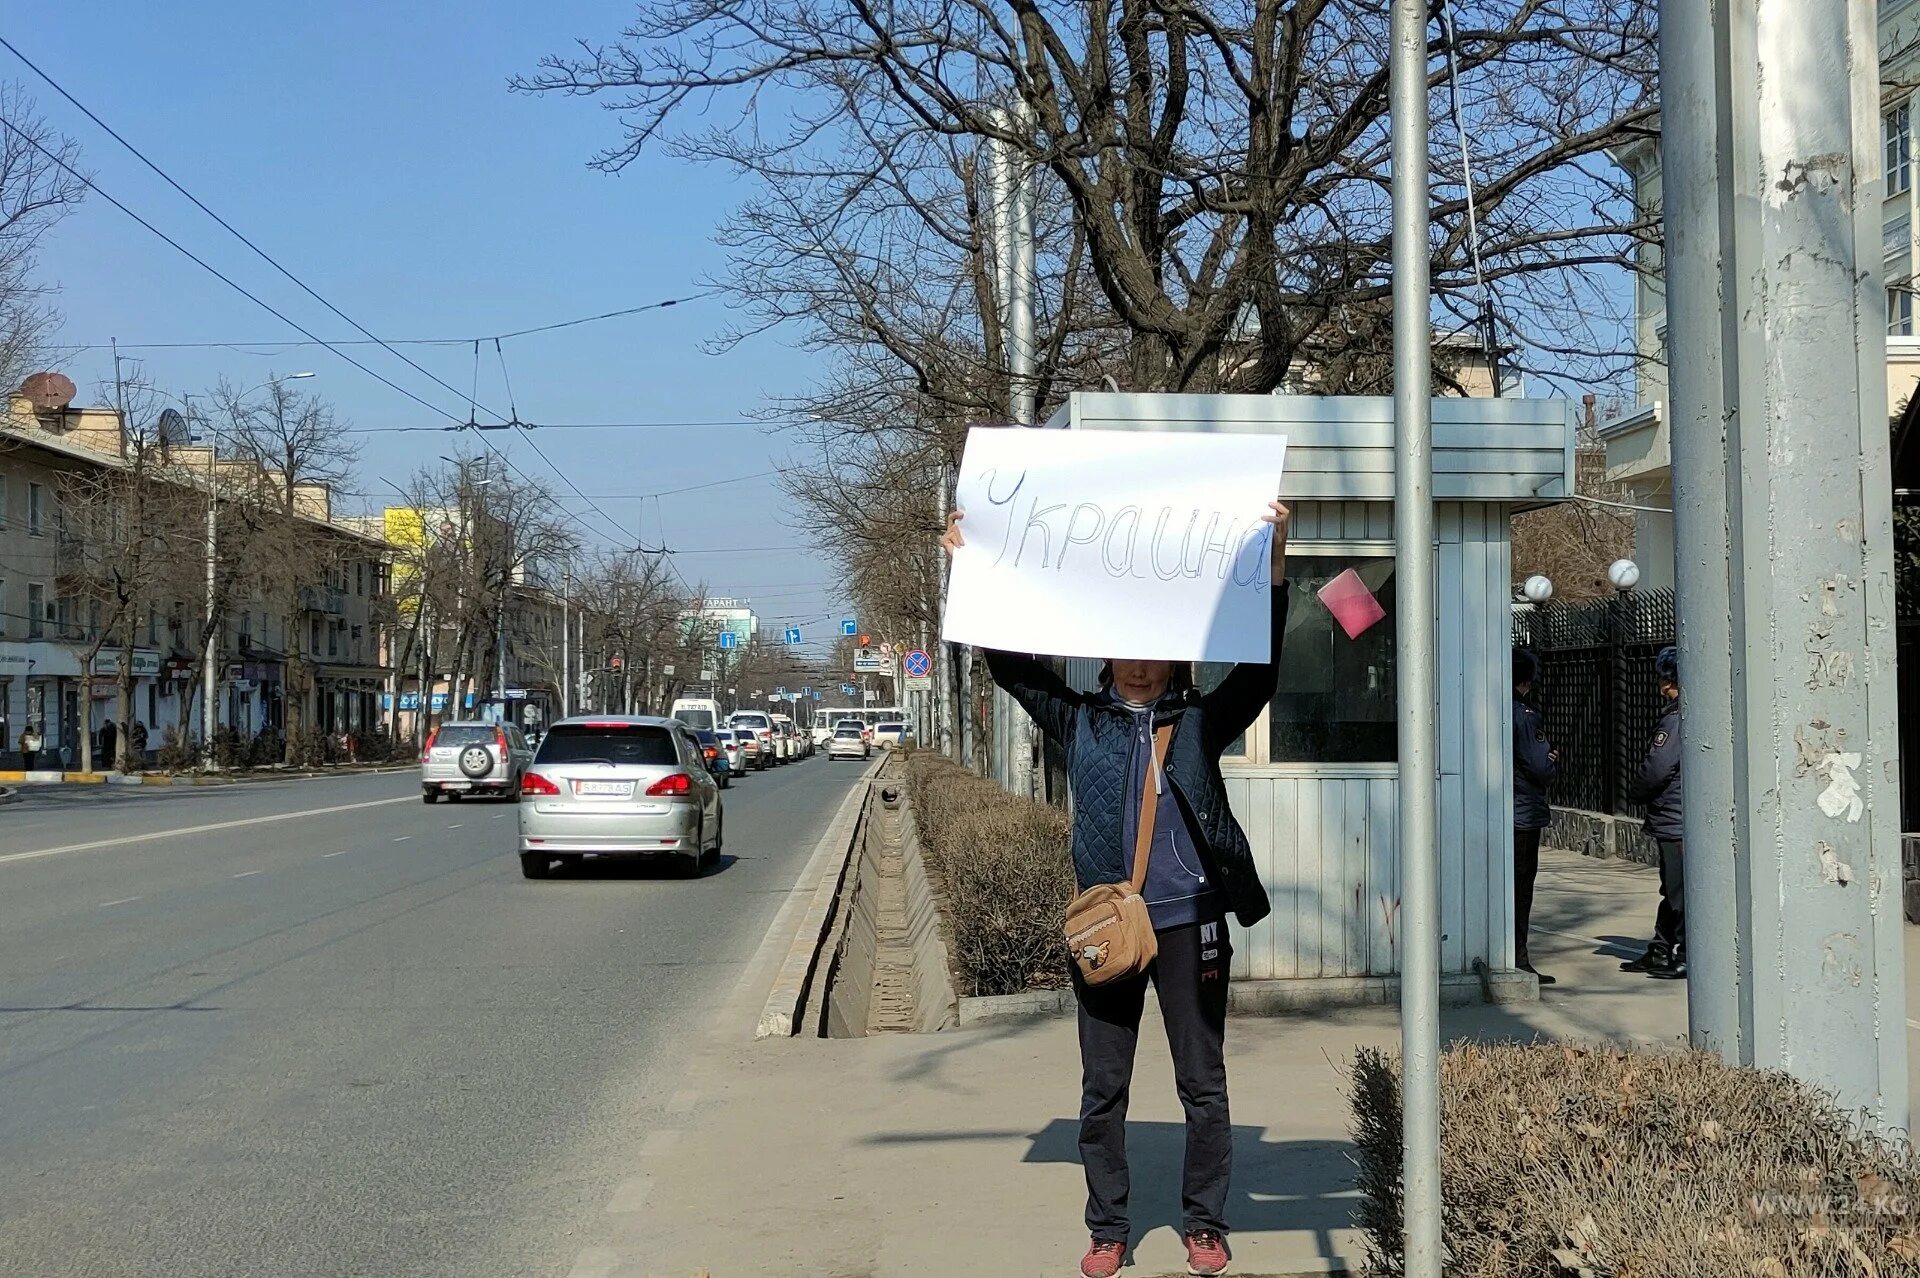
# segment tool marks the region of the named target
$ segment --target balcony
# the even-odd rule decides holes
[[[346,593],[343,589],[324,586],[301,586],[299,593],[301,610],[333,616],[341,616],[345,614]]]

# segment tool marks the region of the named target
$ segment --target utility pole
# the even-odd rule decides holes
[[[571,589],[571,565],[569,557],[563,570],[562,613],[562,660],[560,713],[562,718],[570,716],[573,693],[572,678],[570,593]]]
[[[1430,223],[1427,0],[1392,0],[1390,82],[1394,342],[1396,623],[1401,660],[1396,663],[1398,715],[1398,836],[1402,922],[1400,989],[1402,1056],[1404,1272],[1408,1278],[1440,1278],[1442,1272],[1440,1163],[1439,898],[1437,871],[1437,780],[1438,766],[1431,360]]]
[[[994,140],[989,143],[991,202],[999,293],[1004,316],[1002,328],[1010,390],[1010,412],[1016,426],[1030,427],[1036,424],[1033,306],[1035,264],[1033,175],[1011,145]],[[994,732],[1001,783],[1019,797],[1036,797],[1035,726],[1027,714],[1002,690],[994,688]],[[1011,109],[997,111],[994,118],[1003,130],[1024,137],[1031,133],[1031,111],[1022,100]]]
[[[1690,1035],[1734,1063],[1787,1070],[1896,1131],[1908,1126],[1891,564],[1891,494],[1880,251],[1882,182],[1876,6],[1725,0],[1715,6],[1666,4],[1660,18],[1660,82],[1681,686]]]

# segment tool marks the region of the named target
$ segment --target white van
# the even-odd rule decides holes
[[[695,731],[712,731],[725,725],[725,716],[721,704],[716,700],[708,698],[681,698],[672,702],[669,716]]]

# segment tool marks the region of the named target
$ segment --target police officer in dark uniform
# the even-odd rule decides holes
[[[1654,939],[1640,958],[1621,964],[1622,970],[1642,972],[1659,979],[1680,979],[1686,976],[1684,909],[1684,870],[1680,757],[1680,689],[1675,648],[1666,646],[1655,658],[1655,671],[1664,705],[1635,784],[1630,788],[1629,798],[1648,807],[1644,827],[1658,845],[1661,901],[1657,911]]]
[[[1530,649],[1520,648],[1513,652],[1514,873],[1515,944],[1516,968],[1534,974],[1541,985],[1555,984],[1555,977],[1537,972],[1531,962],[1529,948],[1530,917],[1538,868],[1541,836],[1552,816],[1546,788],[1559,775],[1560,755],[1548,742],[1534,693],[1539,673],[1538,659]]]

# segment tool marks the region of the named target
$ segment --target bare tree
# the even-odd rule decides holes
[[[770,193],[747,211],[747,236],[766,218],[793,251],[803,212],[816,238],[788,267],[790,308],[760,304],[766,320],[804,307],[819,261],[856,260],[873,293],[891,276],[925,271],[926,237],[899,235],[900,217],[873,224],[867,212],[901,208],[963,255],[970,241],[939,208],[965,206],[972,188],[959,179],[978,143],[996,139],[1048,177],[1073,211],[1070,225],[1104,301],[1125,331],[1130,386],[1139,389],[1265,391],[1279,384],[1316,335],[1390,299],[1386,0],[1097,0],[1057,6],[1026,0],[648,0],[620,41],[549,59],[520,88],[612,96],[628,134],[597,161],[616,170],[653,144],[755,173]],[[1502,294],[1506,342],[1530,352],[1541,371],[1597,378],[1622,371],[1631,355],[1624,324],[1594,325],[1627,303],[1596,269],[1628,266],[1631,246],[1656,232],[1604,154],[1652,125],[1655,15],[1653,0],[1458,0],[1451,8],[1462,120],[1477,157],[1478,273]],[[1433,274],[1437,298],[1467,322],[1481,313],[1463,172],[1445,148],[1436,148]],[[783,128],[758,109],[769,98],[793,105]],[[1446,88],[1446,47],[1435,41],[1434,91]],[[711,124],[731,94],[745,109]],[[1059,272],[1055,293],[1078,283],[1078,271]],[[749,298],[780,293],[776,277]],[[781,212],[781,187],[801,192]]]
[[[253,467],[242,475],[255,489],[246,502],[258,512],[260,522],[252,544],[274,566],[264,583],[269,604],[280,621],[285,638],[284,749],[287,762],[298,757],[309,697],[314,688],[314,672],[298,639],[309,593],[339,575],[343,564],[341,540],[316,534],[327,521],[331,490],[350,479],[359,449],[348,425],[325,399],[275,380],[264,387],[261,399],[242,393],[223,383],[214,393],[215,410],[224,418],[223,434],[233,452]]]
[[[79,145],[50,129],[31,98],[17,83],[0,83],[0,384],[15,386],[41,362],[46,337],[56,318],[48,303],[49,288],[35,281],[38,248],[47,232],[81,201],[87,187],[79,169]]]

